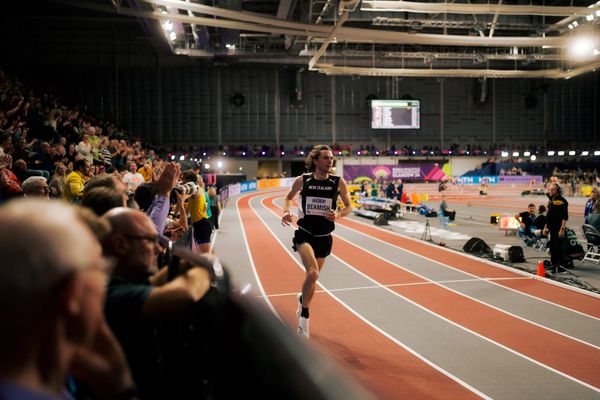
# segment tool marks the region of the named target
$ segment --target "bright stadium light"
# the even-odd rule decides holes
[[[595,45],[596,40],[590,37],[586,36],[579,36],[574,38],[569,44],[567,50],[569,56],[576,60],[580,60],[588,58],[592,56]]]
[[[598,151],[594,151],[594,156],[596,156],[600,155],[600,151],[596,150]]]
[[[533,162],[534,161],[537,159],[536,155],[531,155],[530,158]]]
[[[576,151],[572,150],[570,152],[569,150],[569,155],[572,156],[576,155]]]
[[[169,35],[169,39],[172,41],[176,40],[177,36],[176,32],[170,32]]]
[[[210,164],[209,163],[205,163],[204,166],[205,169],[210,169]]]
[[[513,152],[512,155],[514,157],[519,157],[519,152]]]
[[[589,151],[582,151],[581,155],[583,156],[587,156],[589,155]]]
[[[223,163],[222,161],[218,161],[217,163],[217,167],[220,168],[222,168],[223,164]]]
[[[379,155],[379,151],[376,151],[376,155]]]
[[[174,155],[172,155],[171,158],[171,160],[175,160],[176,156]]]
[[[501,154],[502,157],[508,157],[508,152],[506,151],[502,151]]]
[[[548,151],[548,156],[554,156],[555,155],[555,151]]]
[[[532,154],[528,151],[526,151],[522,154],[526,157],[528,157]]]
[[[185,156],[183,155],[181,155],[179,159],[181,161],[185,160]]]
[[[304,151],[300,151],[300,154],[303,155],[304,155]]]
[[[223,156],[226,156],[226,152],[223,152]]]
[[[563,151],[558,151],[558,156],[564,156],[565,152]]]
[[[243,153],[242,151],[242,155],[245,156],[246,154],[245,150]]]

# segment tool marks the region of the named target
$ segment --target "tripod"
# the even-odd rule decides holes
[[[558,264],[555,265],[553,265],[550,270],[554,275],[558,275],[559,272],[565,272],[569,274],[574,276],[574,277],[578,278],[580,277],[566,268]]]
[[[431,237],[429,220],[427,219],[423,233],[421,237],[421,240],[423,240],[431,242],[433,241]]]

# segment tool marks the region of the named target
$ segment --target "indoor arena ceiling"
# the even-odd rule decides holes
[[[334,75],[466,77],[568,78],[600,68],[600,1],[578,0],[462,0],[435,1],[323,0],[113,0],[80,1],[55,0],[53,4],[122,17],[135,17],[138,23],[150,28],[155,46],[175,54],[214,59],[216,63],[239,64],[284,64]]]

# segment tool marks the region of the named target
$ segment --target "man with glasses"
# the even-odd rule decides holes
[[[166,378],[161,372],[160,354],[155,331],[157,323],[171,321],[204,296],[211,286],[210,276],[205,269],[195,268],[179,271],[180,275],[171,281],[167,280],[167,267],[160,269],[157,261],[161,249],[156,229],[151,219],[141,211],[127,208],[114,208],[104,215],[112,227],[112,231],[104,241],[103,245],[105,254],[113,258],[116,263],[108,287],[105,311],[107,320],[124,349],[140,394],[142,398],[168,398],[167,388],[164,386]]]
[[[130,398],[134,395],[133,382],[122,350],[109,328],[102,312],[107,274],[106,261],[102,256],[100,246],[83,217],[75,208],[65,203],[31,198],[12,201],[0,207],[0,252],[2,259],[0,266],[0,319],[4,324],[0,332],[0,399],[72,399],[65,387],[69,377],[76,377],[79,384],[84,384],[91,398],[106,399]]]

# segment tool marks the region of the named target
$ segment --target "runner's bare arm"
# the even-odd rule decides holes
[[[284,199],[283,212],[282,220],[281,221],[282,225],[290,225],[292,221],[292,216],[290,210],[291,204],[293,200],[296,196],[298,192],[302,189],[303,180],[302,176],[298,176],[295,180],[288,194]]]
[[[344,205],[344,207],[338,210],[335,214],[333,220],[341,218],[351,213],[353,208],[348,190],[347,184],[343,178],[340,178],[338,189],[339,194],[342,201]]]

